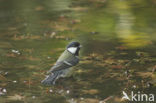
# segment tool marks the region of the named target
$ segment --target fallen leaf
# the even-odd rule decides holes
[[[84,90],[82,91],[86,94],[91,94],[91,95],[99,93],[100,92],[96,89],[91,89],[89,90]]]
[[[26,97],[16,94],[13,96],[7,96],[8,100],[21,100],[25,98]]]

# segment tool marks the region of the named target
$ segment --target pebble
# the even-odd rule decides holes
[[[63,91],[64,90],[60,90],[59,92],[58,90],[58,93],[62,93]]]
[[[37,96],[32,96],[33,99],[37,98],[35,97]]]
[[[15,49],[11,50],[13,53],[20,55],[20,52],[17,50],[13,50]]]
[[[28,81],[23,81],[25,83]]]
[[[68,90],[65,92],[68,94],[71,92]]]
[[[53,38],[56,34],[56,32],[52,32],[50,36],[50,38]]]
[[[92,34],[97,34],[99,33],[94,31],[92,32],[90,33]]]
[[[136,85],[133,85],[134,90],[136,87]]]
[[[17,81],[13,81],[13,83],[17,83]]]
[[[52,57],[48,56],[47,59],[50,59]]]
[[[106,103],[103,101],[99,101],[99,103]]]
[[[1,91],[4,93],[8,92],[7,91],[5,88]]]
[[[127,75],[128,75],[128,71],[125,71],[124,74]]]
[[[5,72],[5,75],[9,74],[7,73],[9,72]]]
[[[3,95],[5,95],[7,92],[8,91],[4,88],[0,88],[0,96]]]
[[[51,89],[48,91],[51,93],[54,91]]]

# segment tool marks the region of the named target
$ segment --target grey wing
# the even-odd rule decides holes
[[[72,66],[65,64],[67,63],[61,62],[60,63],[56,63],[52,68],[51,66],[51,69],[47,72],[50,73],[54,71],[58,71],[64,69],[70,68]]]
[[[64,61],[58,62],[47,72],[50,73],[54,71],[57,71],[69,68],[76,65],[79,61],[79,59],[77,58],[73,58],[75,59],[71,59]]]

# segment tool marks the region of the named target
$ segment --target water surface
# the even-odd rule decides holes
[[[105,101],[109,103],[125,103],[121,99],[123,90],[130,94],[132,90],[136,92],[140,91],[143,93],[151,93],[155,94],[156,86],[155,88],[156,79],[155,68],[156,56],[155,52],[156,48],[156,23],[156,2],[153,0],[80,0],[22,0],[0,0],[0,87],[6,89],[7,93],[0,97],[0,102],[3,103],[88,103],[98,103],[101,101]],[[74,68],[74,72],[72,76],[67,78],[62,78],[56,82],[56,86],[43,86],[40,82],[45,76],[46,72],[55,62],[59,56],[64,50],[66,45],[72,41],[79,41],[83,46],[80,57],[81,59],[80,63]]]

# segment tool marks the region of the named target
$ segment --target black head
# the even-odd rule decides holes
[[[77,56],[79,55],[80,45],[80,43],[78,42],[71,42],[71,43],[67,45],[67,50],[73,54]]]
[[[67,48],[74,47],[79,47],[80,45],[80,43],[78,42],[70,42],[72,43],[68,44]]]

